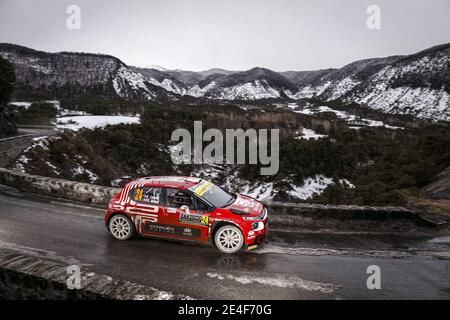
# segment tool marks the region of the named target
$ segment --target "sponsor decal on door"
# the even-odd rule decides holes
[[[198,228],[185,227],[177,226],[166,225],[153,223],[147,223],[144,228],[145,233],[146,232],[152,232],[183,236],[195,238],[197,238],[201,236],[201,230]]]
[[[201,225],[208,225],[209,221],[209,217],[208,216],[192,214],[184,213],[180,213],[179,222],[184,224]]]

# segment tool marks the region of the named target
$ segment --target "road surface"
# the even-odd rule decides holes
[[[270,235],[270,243],[258,251],[233,255],[225,255],[208,246],[161,240],[139,238],[123,242],[115,240],[108,234],[103,224],[103,210],[72,203],[68,203],[33,197],[4,186],[0,186],[0,246],[13,245],[19,248],[33,248],[54,257],[65,257],[69,260],[98,273],[176,293],[184,294],[199,299],[421,299],[450,299],[450,236],[436,238],[426,235],[403,237],[380,235],[333,235],[277,232],[273,230]],[[381,271],[381,289],[368,289],[366,283],[368,277],[367,268],[371,265],[378,265]]]
[[[36,137],[51,136],[57,134],[58,132],[54,126],[38,126],[40,125],[35,126],[31,125],[19,125],[18,128],[18,133],[21,135],[30,134]]]

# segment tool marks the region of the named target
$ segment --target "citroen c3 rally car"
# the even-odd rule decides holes
[[[225,253],[234,253],[242,249],[251,250],[266,242],[267,238],[267,209],[262,203],[251,197],[243,195],[230,193],[208,181],[199,178],[185,177],[161,177],[141,178],[130,182],[110,201],[104,222],[112,236],[119,240],[127,240],[137,234],[142,236],[159,237],[183,240],[190,240],[214,244],[221,251]]]

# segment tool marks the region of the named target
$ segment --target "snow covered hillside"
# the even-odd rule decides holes
[[[419,118],[450,121],[450,43],[430,48],[410,55],[368,59],[356,61],[337,69],[276,72],[265,68],[257,67],[244,71],[230,71],[217,68],[199,72],[179,70],[167,70],[163,68],[141,68],[128,66],[115,57],[98,54],[59,52],[61,53],[48,53],[10,44],[0,44],[0,55],[11,62],[15,68],[17,77],[16,88],[21,95],[39,95],[39,99],[70,98],[121,99],[135,101],[172,101],[180,99],[184,96],[216,100],[237,101],[256,101],[270,99],[285,102],[302,99],[313,99],[324,102],[335,101],[343,105],[354,103],[386,113],[411,115]]]
[[[15,86],[17,91],[22,95],[28,95],[22,98],[38,97],[42,99],[65,98],[80,98],[113,99],[122,98],[128,100],[148,100],[174,99],[174,95],[167,91],[146,81],[142,74],[134,71],[117,58],[108,55],[70,52],[48,53],[12,44],[0,43],[0,56],[11,62],[14,66],[17,80]]]
[[[410,55],[360,60],[349,64],[339,69],[329,69],[313,71],[290,71],[278,73],[264,68],[254,68],[246,71],[219,73],[208,72],[207,74],[177,71],[173,73],[157,70],[143,70],[144,75],[148,81],[169,91],[182,95],[222,100],[245,100],[249,101],[264,99],[293,100],[314,98],[323,101],[339,101],[344,104],[354,102],[366,107],[393,114],[408,114],[421,118],[450,121],[450,44],[444,44]]]

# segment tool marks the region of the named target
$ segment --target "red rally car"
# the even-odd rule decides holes
[[[198,178],[184,177],[161,176],[141,178],[130,182],[110,201],[104,222],[112,236],[119,240],[128,240],[136,234],[143,236],[160,237],[184,240],[190,240],[215,244],[218,249],[225,253],[234,253],[242,249],[251,250],[266,242],[268,231],[267,227],[268,215],[267,208],[261,203],[252,197],[230,193],[208,181]]]

